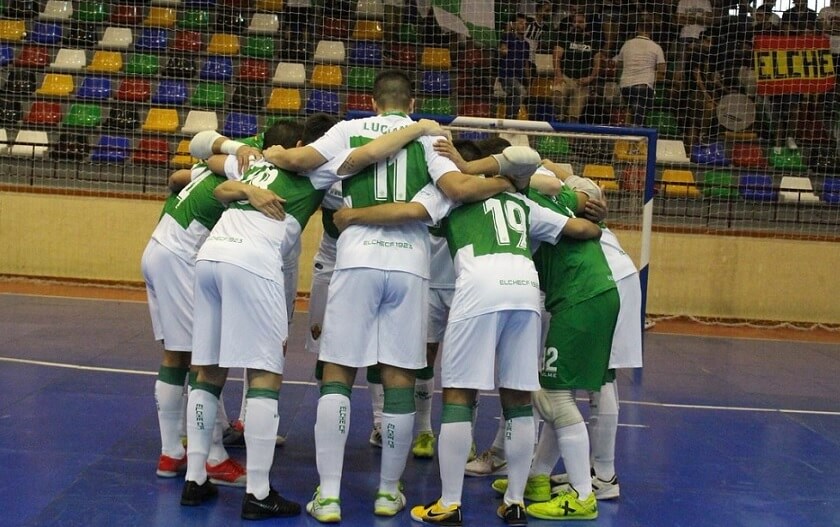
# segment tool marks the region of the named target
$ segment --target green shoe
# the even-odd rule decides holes
[[[421,431],[415,439],[412,446],[412,452],[415,458],[431,458],[434,456],[435,438],[431,431]]]
[[[548,474],[541,474],[528,477],[524,493],[524,498],[530,501],[537,502],[545,502],[551,499],[551,483]],[[497,479],[490,485],[494,490],[503,495],[507,492],[508,479]]]
[[[580,500],[577,492],[572,487],[568,492],[562,493],[555,496],[549,501],[542,503],[533,503],[526,508],[526,513],[530,516],[541,519],[550,520],[591,520],[597,518],[598,514],[597,502],[593,491],[585,500]]]
[[[306,504],[306,511],[318,521],[324,523],[336,523],[341,521],[341,515],[340,502],[338,498],[321,498],[320,493],[320,489],[317,488],[312,500]]]

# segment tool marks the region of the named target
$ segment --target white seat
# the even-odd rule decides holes
[[[53,20],[62,21],[71,19],[73,12],[72,1],[56,0],[48,0],[43,11],[39,14],[39,18],[43,20]]]
[[[133,41],[133,36],[131,28],[106,27],[102,37],[98,43],[99,47],[110,49],[128,49],[131,45]]]
[[[317,63],[332,63],[343,64],[346,59],[346,51],[344,43],[341,41],[330,41],[322,40],[318,42],[314,55],[314,61]]]
[[[9,148],[8,143],[7,133],[5,129],[0,129],[0,155],[4,155],[8,153]]]
[[[48,149],[49,141],[47,132],[43,131],[27,130],[20,130],[17,135],[14,144],[11,149],[11,155],[15,156],[40,158],[44,157]]]
[[[86,65],[86,55],[84,50],[78,49],[71,49],[63,48],[58,51],[54,60],[50,65],[50,68],[61,70],[82,70]]]
[[[288,86],[304,86],[306,78],[306,73],[304,64],[300,63],[296,63],[280,62],[277,67],[272,82],[276,84]]]
[[[689,163],[690,161],[683,142],[679,140],[667,140],[657,139],[656,160],[657,163]]]
[[[273,34],[278,32],[280,27],[278,14],[260,13],[255,13],[252,17],[248,28],[248,32],[262,34]]]
[[[541,54],[539,53],[535,55],[535,63],[537,75],[543,75],[550,76],[554,74],[553,59],[553,54]]]
[[[193,134],[207,130],[217,130],[219,126],[217,113],[210,111],[203,111],[191,110],[187,116],[181,131],[188,134]]]
[[[358,19],[369,20],[378,20],[384,18],[384,4],[382,0],[358,0],[356,7],[356,16]]]
[[[786,203],[813,202],[819,202],[819,197],[815,194],[811,181],[808,177],[792,176],[783,176],[780,183],[779,202]]]

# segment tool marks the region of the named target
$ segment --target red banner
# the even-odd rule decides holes
[[[760,35],[755,37],[753,45],[754,61],[758,95],[776,95],[806,93],[822,93],[832,90],[835,84],[835,68],[830,50],[829,37],[825,35],[809,34],[781,36]]]

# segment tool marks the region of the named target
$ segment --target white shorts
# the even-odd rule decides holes
[[[288,324],[283,284],[259,276],[235,265],[221,262],[199,260],[196,265],[195,298],[195,316],[192,363],[196,365],[218,365],[224,368],[238,367],[262,370],[282,374],[284,365],[283,345],[288,335]]]
[[[439,343],[443,341],[445,331],[454,294],[454,288],[431,288],[429,294],[427,343]]]
[[[641,288],[638,274],[634,273],[616,282],[620,303],[620,307],[613,336],[609,363],[608,368],[631,368],[642,367],[642,318],[641,307],[642,299]]]
[[[192,351],[193,297],[194,265],[178,256],[155,240],[151,238],[145,249],[141,259],[141,267],[145,282],[153,331],[155,339],[163,341],[164,349],[169,351],[188,352]]]
[[[428,279],[406,272],[381,270],[368,268],[335,269],[329,288],[319,360],[350,367],[364,367],[380,363],[408,369],[418,369],[426,366],[425,340],[427,323],[424,314],[428,299]]]
[[[283,269],[286,306],[288,318],[290,323],[294,315],[299,273],[299,259],[301,252],[301,242],[300,237],[297,237],[293,246],[286,251],[284,249],[283,260]]]
[[[328,235],[324,234],[314,259],[312,275],[312,282],[310,288],[308,323],[309,330],[306,343],[306,351],[318,354],[320,350],[320,336],[323,330],[323,325],[328,293],[328,289],[335,265],[335,246],[336,240]]]
[[[541,318],[539,313],[526,310],[507,310],[480,315],[450,323],[446,329],[441,360],[441,383],[444,388],[461,388],[483,390],[495,389],[495,374],[498,369],[499,387],[524,391],[539,391],[538,364],[540,349],[540,330]]]

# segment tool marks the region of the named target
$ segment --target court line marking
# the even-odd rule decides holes
[[[748,407],[667,403],[625,400],[621,400],[620,404],[625,404],[666,408],[701,410],[724,411],[756,412],[813,415],[840,416],[840,411],[824,411],[793,409]],[[76,364],[7,357],[0,356],[0,362],[4,362],[86,371],[152,376],[156,376],[158,372],[154,371],[90,366]],[[317,386],[317,382],[284,380],[283,384],[306,386]],[[498,394],[490,392],[481,392],[482,396],[498,397]],[[367,389],[367,385],[354,385],[352,389]],[[232,381],[242,381],[242,378],[228,377]],[[437,389],[435,393],[441,393]],[[646,425],[636,425],[644,427]]]

